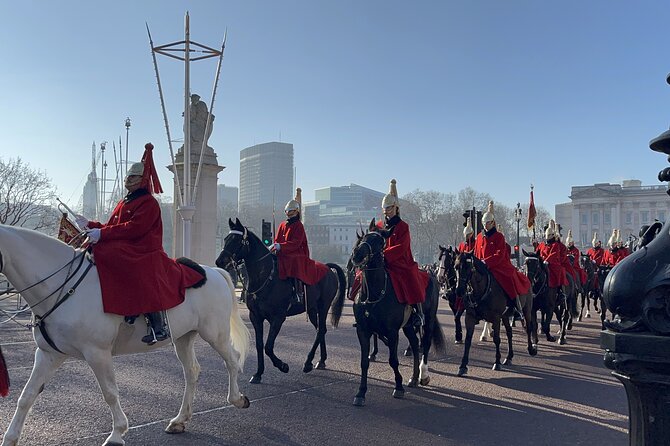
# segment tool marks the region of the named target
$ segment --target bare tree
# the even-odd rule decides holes
[[[58,221],[58,214],[51,205],[55,196],[55,190],[45,172],[33,169],[19,158],[6,161],[0,159],[0,223],[13,226],[21,226],[42,231],[55,229]]]
[[[415,257],[422,263],[429,263],[434,261],[440,239],[444,234],[444,216],[449,214],[452,209],[453,198],[443,193],[435,191],[426,191],[415,190],[402,197],[408,204],[403,206],[402,216],[408,223],[412,229],[412,247]]]

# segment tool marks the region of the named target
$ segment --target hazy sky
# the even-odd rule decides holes
[[[238,185],[240,150],[253,144],[277,140],[294,143],[297,180],[306,200],[312,200],[315,188],[353,183],[386,192],[390,178],[397,177],[400,196],[415,189],[455,193],[469,185],[507,205],[528,201],[530,183],[534,183],[536,203],[553,212],[554,204],[569,201],[570,186],[638,179],[646,185],[657,185],[656,173],[667,164],[664,156],[650,151],[647,142],[669,127],[670,119],[670,88],[664,80],[670,69],[670,40],[663,38],[670,16],[668,1],[433,1],[196,1],[0,1],[2,49],[0,111],[0,158],[19,157],[52,178],[62,199],[76,205],[90,167],[91,142],[125,140],[124,118],[131,117],[130,142],[131,160],[140,158],[144,142],[152,140],[166,195],[172,195],[168,147],[145,26],[148,22],[155,45],[183,40],[184,14],[190,10],[192,41],[219,48],[226,28],[228,39],[214,112],[216,119],[210,142],[225,169],[219,176],[219,183]],[[173,138],[183,138],[181,116],[183,100],[183,63],[158,56]],[[191,90],[209,101],[216,64],[214,59],[193,63]]]

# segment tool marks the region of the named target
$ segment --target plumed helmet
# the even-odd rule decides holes
[[[296,210],[300,211],[301,209],[301,188],[297,188],[295,198],[291,200],[286,204],[285,208],[285,212]]]
[[[554,237],[556,235],[555,228],[555,224],[554,220],[550,220],[545,230],[545,238],[549,239],[550,238]]]
[[[608,240],[607,244],[609,247],[613,247],[615,242],[616,242],[616,229],[613,229],[610,237]]]
[[[474,230],[471,221],[471,217],[467,217],[467,220],[465,228],[463,230],[463,234],[466,239],[467,239],[468,235],[474,233]]]
[[[623,242],[621,237],[620,230],[621,229],[616,229],[616,242],[620,244]]]
[[[598,243],[597,232],[594,232],[593,238],[592,241],[592,245],[594,248],[597,244]]]
[[[399,207],[399,202],[395,179],[390,180],[389,192],[382,198],[382,208],[386,208],[394,205]]]
[[[140,162],[136,162],[131,165],[126,174],[128,176],[142,176],[144,172],[144,163]]]
[[[567,236],[565,241],[567,242],[565,243],[569,245],[574,243],[574,239],[573,238],[571,229],[569,230],[568,231]]]
[[[486,212],[482,215],[482,224],[485,225],[486,223],[495,221],[494,210],[493,201],[489,201],[488,204]]]

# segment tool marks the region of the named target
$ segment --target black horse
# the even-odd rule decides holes
[[[238,219],[234,222],[229,219],[230,233],[225,237],[223,249],[215,262],[218,267],[227,268],[241,261],[245,263],[247,279],[246,299],[250,320],[254,328],[258,363],[256,373],[251,377],[250,383],[260,383],[264,369],[264,350],[276,368],[287,374],[290,367],[274,354],[274,344],[286,317],[305,312],[305,305],[291,304],[294,294],[293,279],[279,280],[277,259],[255,234],[242,225]],[[321,354],[317,369],[325,369],[327,356],[325,339],[327,314],[331,308],[331,324],[337,328],[343,309],[346,285],[346,279],[341,268],[337,264],[327,263],[330,270],[318,283],[306,287],[305,298],[309,320],[317,330],[317,335],[303,367],[305,374],[313,369],[312,363],[318,346]],[[264,347],[263,324],[266,319],[271,327]]]
[[[556,338],[550,333],[550,326],[553,315],[555,315],[559,324],[559,344],[566,344],[566,333],[572,318],[572,312],[576,306],[576,289],[574,280],[571,275],[567,272],[568,286],[560,287],[549,287],[549,271],[542,258],[538,253],[530,253],[523,251],[526,258],[525,266],[535,294],[532,314],[535,329],[533,339],[537,343],[537,310],[541,313],[540,327],[548,342],[556,342]],[[559,298],[559,288],[563,288],[564,298]]]
[[[583,317],[589,318],[591,317],[590,312],[591,301],[593,301],[594,310],[598,313],[599,309],[598,302],[601,298],[602,294],[599,285],[599,280],[597,277],[597,267],[588,254],[580,254],[580,266],[585,272],[587,277],[586,282],[583,286],[581,297],[581,306],[578,319],[580,322]],[[586,313],[584,316],[584,311],[586,308]]]
[[[491,323],[493,330],[493,339],[496,349],[496,359],[492,370],[501,370],[500,337],[500,326],[501,318],[505,327],[508,341],[508,354],[502,364],[510,364],[513,358],[512,329],[509,318],[513,310],[509,308],[507,303],[508,299],[507,295],[493,276],[485,264],[471,253],[465,252],[457,254],[454,267],[457,273],[457,285],[456,290],[459,295],[464,296],[464,301],[466,308],[466,331],[465,346],[461,364],[457,376],[464,376],[468,371],[469,353],[476,324],[482,319]],[[537,346],[531,340],[531,311],[533,303],[532,292],[528,293],[517,297],[520,301],[525,320],[529,322],[526,325],[528,351],[531,356],[537,355]]]
[[[421,363],[419,351],[419,341],[413,326],[407,323],[411,312],[411,307],[398,301],[390,278],[384,266],[383,252],[386,242],[392,231],[377,228],[373,218],[367,233],[361,236],[355,245],[352,254],[352,263],[362,271],[362,285],[353,306],[357,333],[361,349],[361,382],[353,403],[356,407],[364,405],[367,388],[367,378],[369,365],[370,339],[374,333],[389,347],[389,363],[395,374],[395,388],[393,394],[394,398],[402,398],[404,394],[402,377],[398,369],[399,364],[398,353],[399,332],[401,328],[408,339],[413,353],[413,374],[407,385],[411,387],[428,384],[429,380],[427,363],[429,350],[433,342],[438,353],[443,351],[444,341],[442,330],[437,317],[437,309],[439,301],[437,280],[431,275],[423,307],[425,323],[421,340]]]
[[[454,266],[455,258],[459,253],[457,249],[455,251],[451,246],[447,247],[439,246],[439,250],[437,278],[440,285],[440,293],[443,298],[447,300],[454,315],[455,331],[455,344],[463,344],[462,326],[461,317],[465,311],[464,306],[458,305],[456,293],[456,272]]]

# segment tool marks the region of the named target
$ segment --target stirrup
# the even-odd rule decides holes
[[[157,332],[150,326],[150,332],[142,338],[142,342],[149,345],[153,345],[158,342],[165,340],[169,337],[167,331],[161,330]]]

